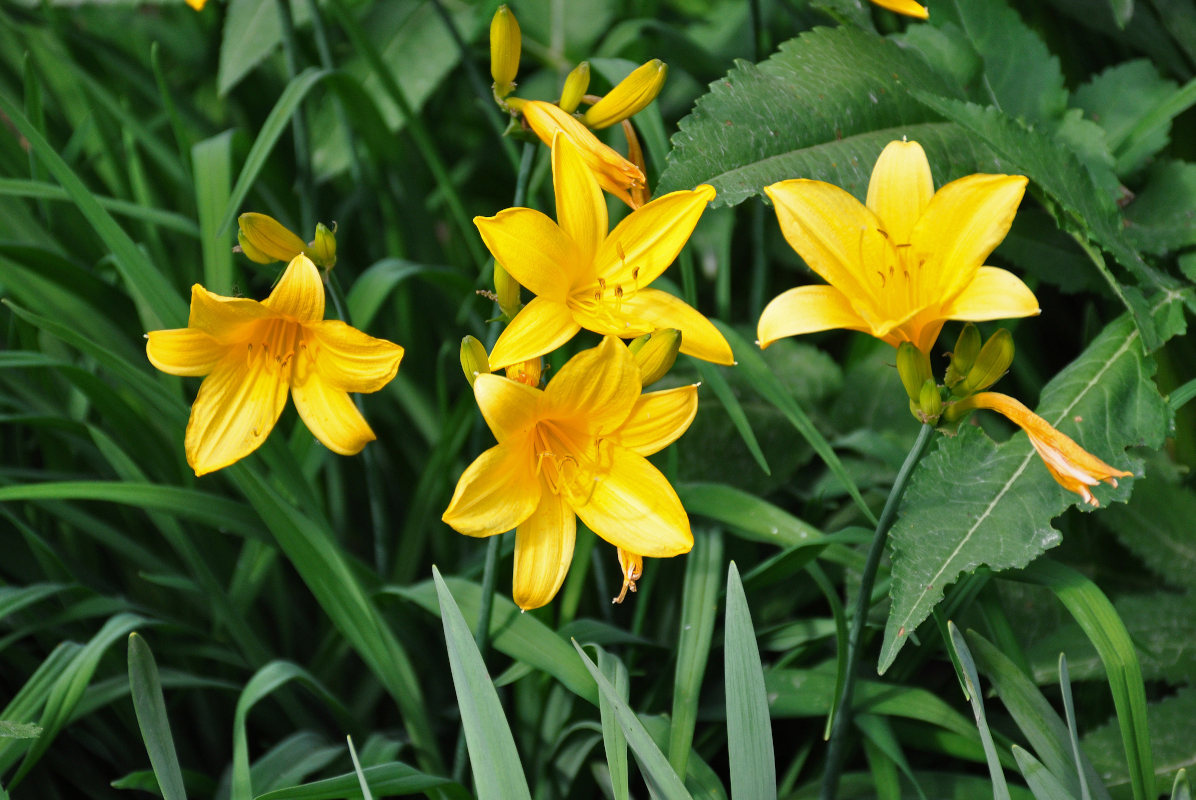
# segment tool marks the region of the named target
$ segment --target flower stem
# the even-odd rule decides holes
[[[845,743],[852,718],[852,704],[861,639],[871,600],[871,595],[881,556],[885,549],[887,535],[915,467],[926,451],[935,429],[933,425],[924,424],[896,478],[876,527],[863,571],[856,605],[848,637],[848,647],[844,689],[834,716],[820,796],[821,800],[832,800],[836,797],[843,764]]]

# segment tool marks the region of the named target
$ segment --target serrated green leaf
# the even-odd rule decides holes
[[[1147,705],[1146,709],[1150,735],[1151,749],[1155,757],[1155,774],[1157,783],[1165,786],[1173,782],[1181,769],[1192,770],[1196,767],[1196,749],[1191,745],[1196,739],[1196,687],[1188,686],[1161,700]],[[1119,727],[1114,719],[1107,724],[1095,729],[1083,738],[1083,744],[1095,767],[1105,779],[1105,784],[1112,790],[1122,789],[1130,782]]]
[[[863,198],[875,159],[888,142],[906,135],[925,146],[940,184],[957,175],[954,164],[974,164],[980,160],[970,138],[909,98],[906,87],[918,86],[944,96],[957,96],[957,92],[917,55],[878,37],[847,27],[815,29],[781,45],[778,53],[759,65],[741,62],[724,78],[712,84],[710,93],[699,99],[690,115],[680,122],[667,168],[661,176],[658,194],[709,182],[719,192],[711,206],[736,205],[776,181],[797,177],[815,178],[838,185]]]
[[[935,450],[923,460],[912,480],[898,520],[891,532],[893,567],[890,593],[893,600],[879,663],[882,672],[889,667],[912,631],[928,616],[950,583],[983,565],[995,571],[1023,566],[1061,541],[1049,521],[1080,500],[1053,481],[1022,431],[998,446],[975,426],[964,425],[957,436],[941,438]],[[1123,454],[1127,446],[1159,447],[1168,428],[1169,410],[1153,383],[1154,361],[1143,354],[1139,334],[1126,316],[1111,325],[1074,361],[1043,388],[1037,413],[1089,451],[1114,465],[1141,472],[1141,461]],[[1126,478],[1117,490],[1097,489],[1101,501],[1126,501],[1134,481]]]
[[[776,797],[776,776],[773,741],[763,674],[750,611],[736,565],[732,561],[728,567],[724,654],[724,673],[727,704],[727,726],[728,754],[732,796],[764,800]]]
[[[1153,476],[1151,480],[1142,482],[1127,505],[1111,507],[1104,521],[1120,542],[1166,583],[1183,592],[1192,589],[1192,576],[1196,574],[1196,530],[1191,523],[1196,517],[1196,494],[1182,486],[1169,483],[1161,476]]]
[[[1161,255],[1196,244],[1196,165],[1188,162],[1167,161],[1156,165],[1151,170],[1144,187],[1125,209],[1127,239],[1136,247],[1144,252]]]
[[[480,800],[516,800],[531,797],[521,761],[502,707],[474,638],[438,569],[433,566],[433,579],[440,605],[441,616],[452,675],[474,779],[474,789]]]

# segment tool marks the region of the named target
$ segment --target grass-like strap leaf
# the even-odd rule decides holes
[[[629,745],[634,753],[650,792],[655,800],[693,800],[685,787],[682,779],[673,769],[663,753],[653,740],[630,706],[585,653],[580,644],[574,641],[573,645],[587,669],[597,684],[599,692],[612,708]]]
[[[433,566],[433,579],[439,601],[442,621],[451,670],[474,779],[474,789],[479,800],[517,800],[531,797],[523,767],[502,707],[472,633],[438,570]]]
[[[726,693],[728,754],[732,797],[761,800],[776,798],[776,771],[773,742],[764,677],[750,612],[736,564],[731,562],[728,569],[724,653],[724,676]]]
[[[726,379],[715,365],[694,359],[694,363],[702,377],[703,383],[709,385],[717,398],[727,412],[728,416],[755,460],[765,474],[771,475],[771,470],[743,409]]]
[[[1051,560],[1039,560],[1014,577],[1049,587],[1083,629],[1101,656],[1113,697],[1135,800],[1155,799],[1153,761],[1146,711],[1145,689],[1134,645],[1121,619],[1104,593],[1089,579],[1072,569]]]
[[[601,694],[599,700],[602,734],[613,800],[629,800],[629,777],[626,739],[618,722],[612,706]],[[595,645],[597,653],[599,669],[623,700],[627,702],[629,695],[629,675],[626,667],[618,657]]]
[[[1036,799],[1037,800],[1074,800],[1075,796],[1066,788],[1056,775],[1049,770],[1031,754],[1019,746],[1013,745],[1012,751],[1020,769]]]
[[[958,435],[940,438],[937,448],[924,459],[912,479],[899,518],[892,530],[892,603],[880,659],[881,672],[889,667],[909,636],[941,599],[944,589],[961,574],[985,565],[994,571],[1024,566],[1061,540],[1049,521],[1079,501],[1079,496],[1065,491],[1051,478],[1022,431],[998,445],[974,425],[962,425]],[[1090,452],[1114,465],[1141,474],[1141,462],[1123,453],[1128,446],[1159,447],[1168,428],[1169,411],[1152,380],[1154,361],[1143,354],[1138,331],[1125,315],[1105,329],[1081,355],[1043,388],[1037,412]],[[1095,492],[1102,502],[1127,499],[1135,480],[1126,477],[1117,490],[1099,486]]]
[[[948,621],[947,625],[952,646],[955,652],[968,697],[982,741],[993,787],[993,800],[1009,800],[1009,793],[993,739],[986,717],[983,699],[979,687],[979,680],[974,661],[962,634],[952,621]]]
[[[203,285],[210,291],[231,296],[234,292],[234,265],[229,237],[220,235],[221,216],[228,207],[231,188],[232,131],[226,131],[196,144],[191,153],[194,168],[196,203],[201,231],[201,247],[203,255],[204,275]]]
[[[695,532],[694,546],[687,558],[682,594],[668,751],[669,763],[680,776],[686,774],[686,763],[692,746],[702,682],[709,657],[719,599],[723,557],[722,539],[717,531],[700,529]]]
[[[401,762],[392,762],[363,768],[361,772],[373,790],[384,796],[423,793],[430,797],[447,797],[453,800],[469,800],[471,796],[464,788],[446,778],[427,774]],[[340,800],[353,797],[359,786],[359,774],[355,771],[333,777],[289,788],[271,791],[257,796],[254,800]]]
[[[109,212],[154,225],[163,229],[198,238],[200,234],[198,226],[190,218],[169,210],[146,206],[127,200],[98,195],[94,197],[101,207]],[[9,196],[36,199],[72,202],[72,196],[62,187],[47,182],[5,177],[0,179],[0,196]]]
[[[347,295],[347,303],[351,324],[362,329],[368,329],[392,291],[409,278],[422,277],[445,284],[455,292],[467,295],[472,289],[473,283],[458,271],[448,267],[427,265],[396,258],[387,258],[374,263],[357,277]]]
[[[163,800],[187,800],[182,775],[166,710],[159,673],[152,652],[143,638],[136,633],[130,633],[128,640],[128,664],[130,691],[142,738]]]

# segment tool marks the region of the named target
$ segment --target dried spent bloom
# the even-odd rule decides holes
[[[775,207],[783,235],[804,261],[830,285],[801,286],[784,292],[769,303],[758,322],[758,341],[763,348],[779,338],[842,327],[868,333],[894,346],[906,340],[928,353],[946,320],[981,321],[1038,315],[1038,302],[1028,287],[1011,272],[982,264],[1008,232],[1028,181],[1022,176],[974,174],[946,184],[935,193],[926,154],[916,142],[893,141],[883,150],[874,167],[864,205],[843,189],[824,182],[801,179],[783,181],[764,188]]]
[[[478,374],[473,386],[476,400],[498,444],[480,455],[463,473],[442,520],[462,534],[487,537],[515,528],[513,596],[520,608],[533,609],[548,603],[558,591],[571,564],[578,516],[595,534],[624,551],[650,557],[669,557],[690,551],[693,541],[688,517],[669,481],[645,458],[672,443],[690,426],[697,409],[696,385],[642,394],[640,370],[626,346],[609,335],[596,347],[575,355],[556,373],[543,390],[494,374]]]
[[[306,255],[295,256],[267,299],[263,302],[217,295],[196,284],[192,290],[188,328],[148,332],[147,357],[157,369],[178,376],[205,376],[192,408],[184,440],[187,462],[199,476],[232,464],[256,450],[270,433],[291,394],[301,419],[321,443],[342,456],[355,454],[376,437],[352,401],[349,392],[377,392],[396,375],[404,348],[365,334],[338,320],[324,320],[325,293],[318,269]]]

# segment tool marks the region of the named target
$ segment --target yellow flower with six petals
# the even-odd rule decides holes
[[[766,347],[778,338],[836,328],[859,330],[896,346],[908,340],[925,353],[930,351],[946,319],[980,321],[1038,315],[1038,302],[1028,287],[1011,272],[982,264],[1009,230],[1028,181],[1022,175],[974,174],[946,184],[935,193],[926,154],[916,142],[893,141],[884,149],[874,167],[864,205],[843,189],[824,182],[802,179],[783,181],[764,188],[775,207],[783,235],[808,265],[831,285],[802,286],[782,293],[766,306],[757,325],[760,347]]]
[[[290,390],[300,417],[319,441],[342,456],[355,454],[376,437],[347,393],[378,391],[396,375],[404,348],[367,335],[338,320],[324,320],[325,294],[319,271],[307,256],[299,254],[291,262],[266,301],[218,296],[197,284],[193,285],[188,328],[149,332],[146,354],[154,367],[178,376],[205,376],[192,409],[185,436],[186,460],[199,476],[236,462],[261,445],[281,414]]]
[[[646,287],[667,268],[685,244],[715,190],[705,184],[692,191],[676,191],[634,210],[609,233],[607,208],[601,190],[570,139],[558,134],[553,140],[552,159],[558,223],[536,209],[509,208],[492,217],[476,217],[474,221],[494,258],[521,284],[536,295],[513,319],[497,341],[490,356],[490,367],[494,370],[548,353],[573,337],[581,328],[630,339],[663,328],[676,328],[682,332],[680,351],[718,364],[733,364],[732,350],[720,332],[701,314],[671,294]]]
[[[645,457],[675,441],[689,427],[697,408],[696,385],[642,394],[640,369],[631,353],[618,339],[608,336],[595,348],[581,352],[566,363],[543,390],[493,374],[478,374],[473,387],[480,410],[499,443],[479,456],[462,474],[443,520],[459,532],[472,536],[488,536],[516,529],[513,592],[515,602],[524,610],[542,606],[552,599],[566,576],[573,552],[578,516],[594,533],[625,551],[648,557],[668,557],[688,552],[694,543],[686,511],[668,481]]]

